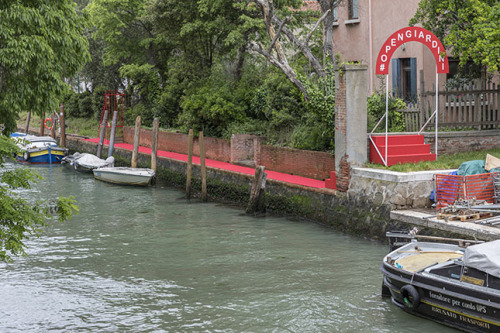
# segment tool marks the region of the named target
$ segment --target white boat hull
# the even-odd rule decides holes
[[[142,168],[114,167],[106,167],[104,168],[98,168],[93,170],[94,178],[103,181],[116,184],[125,185],[129,185],[146,186],[150,184],[151,180],[155,174],[152,169]]]

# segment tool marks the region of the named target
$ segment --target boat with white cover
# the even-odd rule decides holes
[[[95,155],[87,153],[81,153],[75,152],[74,154],[66,156],[62,159],[62,163],[67,166],[77,171],[82,172],[86,172],[90,173],[93,169],[105,167],[113,167],[115,159],[111,156],[104,160],[100,158]]]
[[[152,179],[155,175],[155,173],[152,169],[144,168],[118,167],[104,167],[102,168],[93,169],[94,178],[100,180],[111,183],[125,185],[136,185],[145,186],[149,185]]]

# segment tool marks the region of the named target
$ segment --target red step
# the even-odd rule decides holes
[[[414,163],[425,161],[431,161],[436,160],[436,155],[430,152],[430,145],[424,143],[424,137],[421,135],[396,135],[392,136],[388,136],[387,139],[388,144],[387,151],[388,158],[387,159],[387,165],[390,166],[395,164]],[[385,135],[383,136],[376,136],[372,138],[382,156],[385,156]],[[370,163],[384,164],[381,159],[371,141],[370,142]]]
[[[424,144],[424,136],[422,135],[389,135],[387,136],[388,144],[391,145],[398,145],[419,144]],[[372,136],[373,141],[374,141],[377,146],[381,145],[385,145],[385,139],[386,139],[385,135],[381,135],[377,136]]]

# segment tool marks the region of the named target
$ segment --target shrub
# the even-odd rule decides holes
[[[367,99],[368,123],[368,128],[370,132],[379,120],[383,117],[386,111],[386,94],[374,93]],[[388,127],[390,132],[401,132],[405,130],[405,125],[402,112],[396,111],[396,110],[405,108],[406,106],[405,102],[399,98],[389,96],[388,105]],[[385,126],[379,126],[376,132],[381,132],[385,131]]]

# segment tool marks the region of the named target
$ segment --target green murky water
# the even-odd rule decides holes
[[[346,235],[313,223],[274,217],[254,218],[243,215],[240,210],[211,203],[187,202],[180,191],[160,186],[143,188],[117,186],[95,181],[92,177],[56,166],[35,168],[44,178],[29,196],[56,198],[60,195],[75,195],[82,210],[71,221],[61,224],[54,221],[40,238],[29,241],[29,257],[16,259],[13,265],[0,264],[0,332],[328,332],[454,332],[443,326],[408,315],[380,296],[382,275],[379,271],[380,261],[389,248],[385,245]]]

